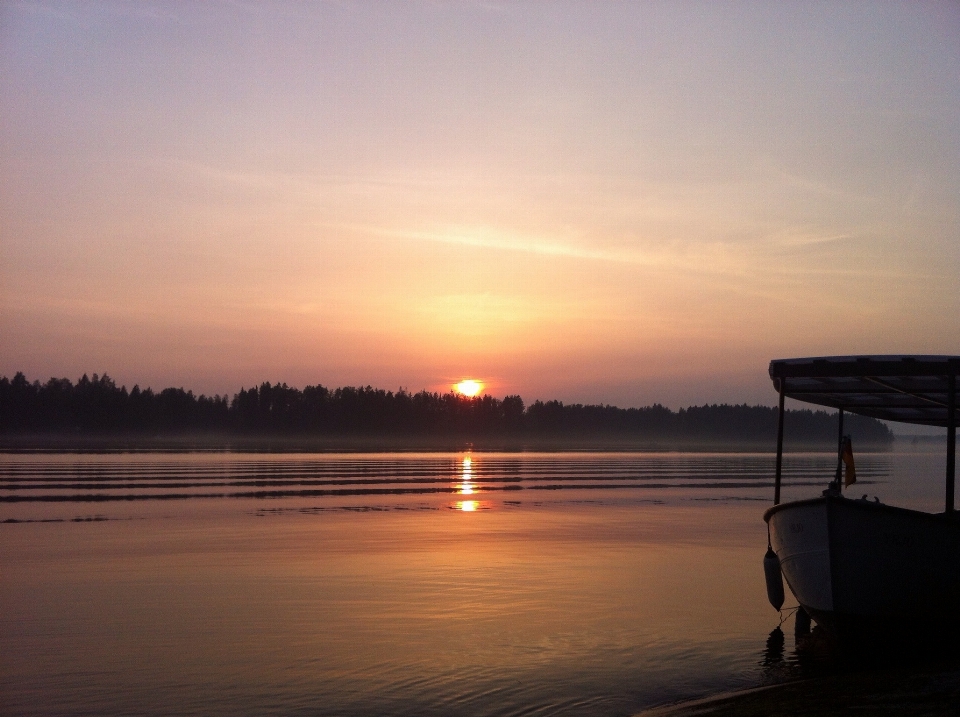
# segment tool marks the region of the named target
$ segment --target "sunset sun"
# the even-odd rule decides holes
[[[454,385],[454,389],[459,393],[465,396],[474,397],[478,395],[483,390],[484,385],[481,381],[473,379],[465,379]]]

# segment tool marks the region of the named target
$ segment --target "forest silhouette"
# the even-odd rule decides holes
[[[147,389],[119,387],[106,375],[83,376],[75,384],[66,378],[29,382],[22,372],[12,378],[0,377],[0,436],[62,434],[79,436],[192,435],[212,434],[232,436],[291,437],[353,436],[376,437],[454,437],[465,440],[498,437],[562,439],[569,436],[622,439],[650,445],[747,443],[771,447],[776,440],[777,416],[775,407],[739,405],[703,405],[673,411],[659,404],[638,408],[620,408],[609,405],[565,404],[557,400],[537,401],[527,406],[517,394],[500,399],[490,396],[469,397],[454,393],[391,391],[366,386],[329,389],[319,384],[301,389],[267,382],[240,391],[231,397],[197,395],[183,388]],[[824,411],[788,410],[785,419],[795,443],[829,446],[836,441],[837,414]],[[883,447],[893,442],[893,434],[884,423],[854,414],[845,419],[845,428],[858,447]]]

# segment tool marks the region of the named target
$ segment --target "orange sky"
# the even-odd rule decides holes
[[[624,405],[774,401],[765,366],[775,357],[853,353],[960,353],[960,6],[949,3],[466,3],[451,4],[3,4],[0,8],[0,370],[25,372],[31,379],[107,372],[121,382],[226,393],[262,381],[441,389],[466,376],[485,379],[492,394]]]

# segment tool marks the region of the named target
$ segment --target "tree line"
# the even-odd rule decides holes
[[[207,433],[313,436],[358,435],[379,436],[400,435],[476,437],[493,436],[606,436],[654,442],[682,441],[699,442],[745,441],[768,444],[776,440],[777,409],[763,406],[733,405],[703,405],[673,411],[661,405],[625,409],[609,405],[566,404],[555,400],[525,404],[519,395],[498,399],[491,396],[469,397],[453,393],[389,391],[368,386],[330,389],[321,385],[298,388],[266,382],[231,396],[202,396],[181,388],[149,389],[119,387],[106,375],[83,376],[75,383],[65,378],[31,382],[20,372],[11,379],[0,376],[0,434],[72,433],[86,435],[108,434]],[[836,438],[837,414],[824,411],[788,410],[785,422],[792,441],[830,445]],[[858,444],[881,445],[893,442],[893,435],[885,423],[853,414],[845,418],[845,429]]]

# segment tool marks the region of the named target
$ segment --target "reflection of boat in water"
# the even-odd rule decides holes
[[[771,361],[770,374],[780,398],[774,506],[765,513],[773,555],[768,552],[768,592],[775,607],[782,598],[780,571],[800,604],[821,625],[838,634],[864,635],[878,628],[909,633],[944,632],[960,627],[960,519],[954,509],[956,397],[960,357],[930,356],[871,356],[796,359]],[[844,457],[852,464],[848,440],[843,437],[843,411],[888,420],[948,428],[945,512],[932,514],[842,496],[841,484]],[[840,444],[836,477],[820,497],[780,504],[784,398],[840,409]]]

